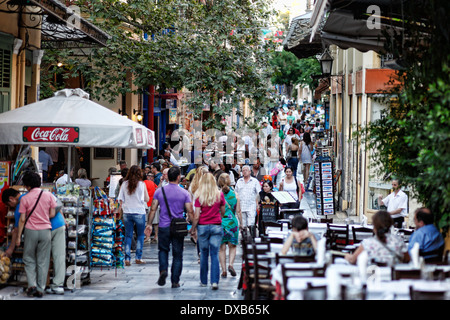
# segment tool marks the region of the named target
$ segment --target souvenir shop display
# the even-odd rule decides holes
[[[82,284],[86,284],[90,283],[89,249],[90,235],[90,222],[91,200],[91,193],[89,188],[85,188],[73,183],[56,186],[56,196],[58,200],[62,202],[61,212],[65,218],[67,227],[66,232],[67,241],[66,246],[66,286],[70,289],[79,288]]]
[[[123,267],[123,225],[121,221],[116,222],[115,215],[118,206],[115,200],[108,197],[104,191],[97,187],[95,187],[93,197],[93,217],[92,226],[91,249],[91,267]]]
[[[330,215],[335,214],[334,185],[333,180],[334,167],[334,163],[328,155],[324,156],[320,155],[315,159],[314,166],[314,178],[316,194],[316,207],[318,215]]]

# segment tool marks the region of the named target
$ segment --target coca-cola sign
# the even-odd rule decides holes
[[[37,142],[62,143],[79,143],[79,127],[34,127],[24,126],[23,129],[23,141],[28,143]]]

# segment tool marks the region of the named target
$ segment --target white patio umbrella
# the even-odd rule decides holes
[[[90,100],[88,94],[80,89],[65,89],[55,93],[54,97],[37,102],[0,114],[0,144],[64,147],[68,147],[71,155],[71,147],[123,148],[155,149],[154,132],[144,126],[125,118],[117,113]],[[68,162],[68,176],[70,176],[70,156]]]

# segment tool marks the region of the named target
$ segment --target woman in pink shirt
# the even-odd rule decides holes
[[[222,224],[222,218],[225,213],[225,199],[223,193],[218,189],[216,181],[214,177],[211,173],[206,173],[201,179],[200,184],[194,195],[195,203],[195,212],[192,227],[194,229],[193,233],[198,232],[198,242],[200,250],[200,274],[201,286],[206,286],[208,277],[208,265],[209,255],[211,258],[211,264],[210,279],[213,290],[217,290],[220,276],[219,255],[219,251],[223,235]]]
[[[28,284],[27,295],[30,296],[42,297],[46,285],[50,260],[51,246],[51,224],[50,219],[55,216],[56,201],[54,196],[49,192],[44,191],[40,189],[41,183],[41,178],[37,173],[29,172],[23,176],[23,183],[25,187],[29,192],[21,198],[19,213],[21,214],[20,218],[18,236],[16,245],[20,247],[22,231],[25,234],[23,257]]]

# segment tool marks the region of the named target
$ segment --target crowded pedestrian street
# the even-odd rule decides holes
[[[0,0],[0,231],[0,301],[119,302],[152,301],[173,315],[204,316],[275,316],[302,301],[450,300],[450,109],[449,1],[321,0],[169,0],[111,0],[105,1],[37,0],[18,1]]]

